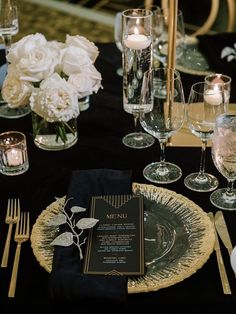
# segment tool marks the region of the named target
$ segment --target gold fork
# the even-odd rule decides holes
[[[14,240],[18,243],[17,244],[14,261],[13,267],[10,284],[8,293],[8,297],[14,297],[15,295],[16,284],[17,280],[18,268],[20,257],[21,248],[21,244],[29,239],[30,227],[29,217],[29,213],[23,212],[21,212],[20,217],[20,218],[17,223]]]
[[[17,223],[20,211],[20,203],[19,199],[8,199],[7,211],[5,221],[8,225],[9,223],[7,236],[5,244],[2,258],[1,267],[7,267],[8,261],[9,252],[10,246],[11,236],[12,232],[13,224]]]

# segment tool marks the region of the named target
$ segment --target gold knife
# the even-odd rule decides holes
[[[217,213],[215,215],[215,224],[217,232],[228,251],[229,255],[230,257],[233,249],[232,243],[228,232],[227,226],[222,212],[222,211],[217,211]]]
[[[215,242],[214,249],[216,253],[217,258],[217,262],[221,280],[223,290],[224,294],[231,294],[231,291],[224,263],[221,252],[218,238],[215,226],[214,217],[213,213],[209,211],[208,216],[209,216],[214,227],[215,238]]]

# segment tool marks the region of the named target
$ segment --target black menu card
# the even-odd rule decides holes
[[[89,230],[84,265],[84,273],[89,274],[118,275],[144,275],[144,245],[143,222],[143,201],[142,196],[126,195],[106,195],[101,196],[92,197],[91,206],[90,217],[100,220],[95,227]]]

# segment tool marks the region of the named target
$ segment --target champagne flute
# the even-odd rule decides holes
[[[152,104],[148,103],[140,103],[141,89],[142,87],[143,75],[152,65],[152,11],[143,9],[128,9],[123,12],[123,49],[124,47],[123,56],[123,104],[124,110],[130,114],[133,114],[134,120],[135,132],[125,135],[122,140],[123,144],[131,148],[142,149],[151,146],[155,140],[151,135],[141,131],[140,124],[140,114],[152,110]]]
[[[122,35],[122,12],[117,12],[115,16],[114,29],[114,37],[116,45],[116,46],[121,53],[123,52]],[[117,75],[122,76],[123,76],[123,71],[122,67],[119,67],[116,71]]]
[[[181,168],[172,163],[165,161],[165,147],[168,139],[182,127],[185,117],[185,104],[184,93],[179,72],[173,69],[167,68],[158,68],[146,72],[143,80],[153,80],[153,90],[154,102],[152,111],[141,115],[140,120],[142,127],[149,133],[158,139],[161,147],[161,154],[159,162],[154,162],[146,166],[143,172],[144,177],[151,182],[163,184],[171,183],[177,181],[182,175]],[[148,89],[143,88],[142,93],[141,102],[147,103],[145,95],[149,98],[150,97]]]
[[[193,134],[201,139],[202,146],[201,153],[200,167],[199,172],[190,174],[185,178],[184,183],[186,187],[194,191],[203,192],[207,192],[212,191],[217,188],[218,184],[218,180],[211,174],[205,172],[206,148],[208,139],[210,139],[213,133],[216,117],[226,111],[223,91],[221,87],[214,84],[208,84],[205,82],[199,82],[192,85],[189,96],[187,110],[187,122],[190,129]]]
[[[217,117],[214,131],[212,139],[212,157],[214,164],[217,169],[228,181],[227,188],[223,188],[215,190],[210,196],[210,200],[213,205],[221,209],[226,210],[236,210],[236,189],[233,188],[234,182],[236,178],[236,114],[223,114]]]

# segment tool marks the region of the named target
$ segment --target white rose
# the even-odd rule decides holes
[[[21,79],[27,81],[38,82],[46,78],[52,74],[55,70],[59,63],[59,51],[46,45],[38,47],[30,50],[26,55],[22,56],[21,60],[15,65],[17,69],[21,74]]]
[[[72,73],[81,72],[84,68],[89,67],[92,63],[92,62],[87,53],[82,49],[77,47],[71,46],[62,49],[60,62],[61,70],[68,76],[72,74]]]
[[[97,47],[94,43],[90,41],[86,38],[78,35],[74,36],[67,35],[65,43],[69,46],[75,46],[81,48],[85,50],[92,61],[94,63],[97,57],[98,57],[99,51]]]
[[[78,98],[82,98],[93,93],[93,92],[97,93],[97,92],[101,87],[101,82],[102,78],[100,73],[96,69],[92,64],[86,71],[79,73],[71,74],[68,79],[68,82],[74,86],[78,94]]]
[[[27,35],[17,42],[12,44],[9,50],[7,57],[8,62],[17,64],[21,59],[26,57],[31,51],[38,47],[45,45],[47,41],[44,35],[40,34],[41,33],[37,33],[33,35]]]
[[[50,122],[60,121],[64,122],[68,122],[70,119],[75,118],[79,115],[79,109],[77,96],[73,86],[69,84],[66,80],[61,78],[56,72],[52,76],[45,80],[40,84],[40,88],[35,88],[30,98],[30,105],[32,110],[47,121]]]
[[[32,92],[33,88],[33,86],[28,82],[23,81],[13,72],[9,72],[6,77],[3,83],[2,90],[2,95],[3,99],[7,102],[9,107],[12,108],[23,107],[29,104],[29,98]]]

